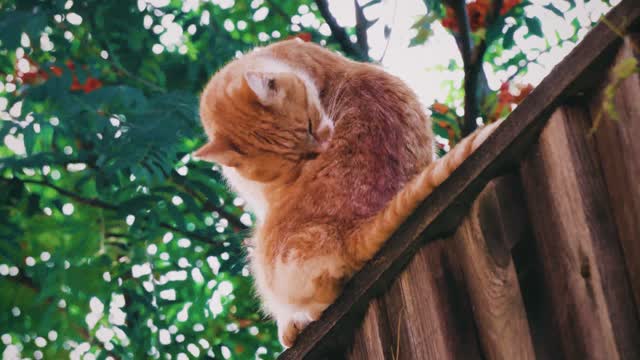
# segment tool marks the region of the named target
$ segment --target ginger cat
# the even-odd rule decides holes
[[[255,247],[249,258],[258,293],[263,300],[264,310],[277,321],[280,342],[288,348],[293,345],[299,332],[310,322],[319,319],[322,313],[338,296],[344,283],[378,251],[385,241],[427,195],[438,185],[485,139],[495,126],[486,127],[464,140],[442,159],[433,162],[433,138],[430,121],[413,92],[399,79],[372,65],[354,62],[311,43],[289,40],[258,49],[231,62],[214,75],[202,93],[200,107],[201,119],[210,141],[195,153],[196,157],[223,165],[224,174],[232,188],[245,200],[258,219],[252,241]]]

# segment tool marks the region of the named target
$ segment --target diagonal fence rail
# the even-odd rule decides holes
[[[354,359],[532,359],[537,358],[640,359],[640,180],[640,81],[638,73],[622,81],[616,78],[615,64],[638,57],[640,22],[640,1],[622,0],[550,74],[477,151],[411,215],[376,256],[347,285],[341,298],[301,334],[295,346],[284,352],[279,359],[349,358]],[[601,111],[607,83],[620,82],[614,100],[621,119],[614,121]],[[598,127],[592,136],[588,135],[595,122]]]

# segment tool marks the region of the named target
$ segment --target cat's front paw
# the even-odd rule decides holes
[[[293,321],[290,321],[285,324],[278,326],[278,335],[280,343],[286,348],[292,347],[295,342],[300,331],[295,325]]]
[[[280,343],[285,347],[288,348],[292,347],[294,345],[297,338],[300,333],[312,320],[308,315],[302,314],[295,314],[298,315],[286,320],[277,322],[278,328],[278,335]]]

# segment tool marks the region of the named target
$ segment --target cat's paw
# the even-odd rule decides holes
[[[280,343],[286,348],[292,347],[295,342],[300,331],[292,320],[288,322],[278,326],[278,335]]]
[[[297,315],[285,321],[278,321],[278,335],[280,342],[284,347],[289,348],[293,346],[297,338],[300,333],[312,320],[310,317],[304,314],[295,314]]]

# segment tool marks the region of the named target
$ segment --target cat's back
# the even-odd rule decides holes
[[[432,160],[432,135],[430,122],[415,94],[399,79],[376,66],[352,61],[313,44],[288,41],[271,45],[267,49],[275,58],[308,73],[318,88],[323,106],[329,117],[334,121],[335,131],[329,149],[306,167],[297,183],[299,201],[288,205],[297,216],[319,219],[338,219],[349,227],[353,222],[369,217],[380,211],[405,183]]]

